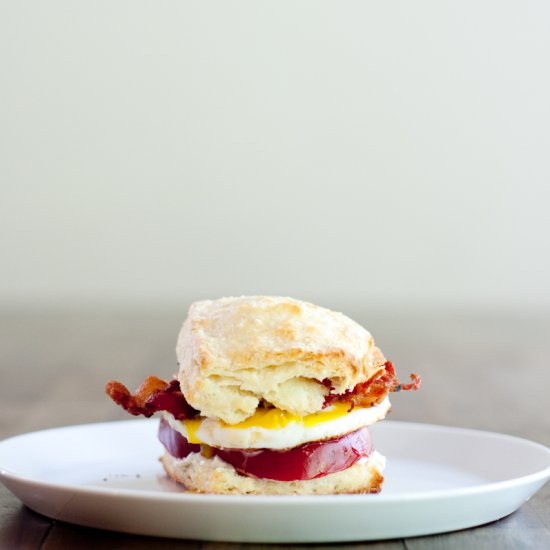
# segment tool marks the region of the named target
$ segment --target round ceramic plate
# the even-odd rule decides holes
[[[0,441],[0,480],[30,508],[49,517],[81,525],[138,534],[194,539],[243,542],[335,542],[407,537],[455,530],[490,522],[514,512],[550,478],[550,449],[531,441],[500,434],[430,425],[385,421],[372,426],[375,446],[388,460],[383,491],[376,495],[297,496],[228,496],[189,494],[166,478],[158,461],[162,449],[156,438],[158,420],[131,420],[119,422],[75,426],[31,433]]]

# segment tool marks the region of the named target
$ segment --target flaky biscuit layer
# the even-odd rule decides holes
[[[381,370],[385,360],[369,332],[345,315],[305,302],[289,298],[268,296],[250,296],[195,302],[191,307],[179,335],[176,351],[180,369],[178,376],[183,393],[190,404],[205,416],[216,417],[230,424],[237,423],[252,415],[262,400],[301,417],[322,409],[329,388],[321,382],[329,380],[334,392],[340,394],[367,380]]]

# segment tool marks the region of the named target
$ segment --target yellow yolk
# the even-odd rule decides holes
[[[185,425],[187,432],[187,438],[190,444],[199,444],[203,442],[196,436],[196,432],[200,426],[203,420],[201,417],[196,419],[187,419],[183,421]]]
[[[333,404],[331,408],[308,415],[303,418],[303,423],[305,427],[311,427],[315,425],[342,417],[350,411],[352,405],[349,403],[342,402]]]
[[[258,409],[255,414],[238,424],[231,425],[221,422],[223,428],[236,429],[261,428],[271,430],[282,429],[292,422],[301,423],[307,428],[342,417],[348,413],[351,407],[350,403],[335,403],[330,408],[302,417],[293,414],[289,412],[274,408],[270,409]],[[197,444],[203,442],[195,435],[204,419],[202,418],[182,420],[186,428],[188,441],[193,444]]]
[[[296,422],[300,421],[300,417],[289,412],[274,408],[272,409],[258,409],[255,414],[241,422],[233,425],[223,423],[224,428],[241,429],[252,428],[252,427],[268,429],[279,429],[283,428],[291,422]]]

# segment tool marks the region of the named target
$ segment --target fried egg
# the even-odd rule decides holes
[[[336,403],[316,413],[302,417],[277,409],[258,409],[254,415],[237,424],[229,425],[218,419],[201,417],[178,421],[170,413],[164,412],[164,417],[173,428],[180,433],[191,443],[197,444],[202,443],[215,447],[245,449],[258,449],[262,448],[283,449],[294,447],[308,442],[332,438],[354,431],[384,418],[391,406],[387,396],[379,405],[367,408],[355,407],[350,410],[350,403]]]

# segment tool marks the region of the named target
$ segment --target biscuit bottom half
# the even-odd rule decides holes
[[[240,475],[233,467],[216,456],[207,459],[199,453],[192,453],[182,459],[175,458],[167,452],[159,459],[170,479],[179,483],[191,492],[223,494],[289,495],[351,494],[356,493],[380,493],[383,480],[382,472],[385,466],[386,458],[375,450],[366,458],[362,459],[347,469],[310,480],[277,481]]]

